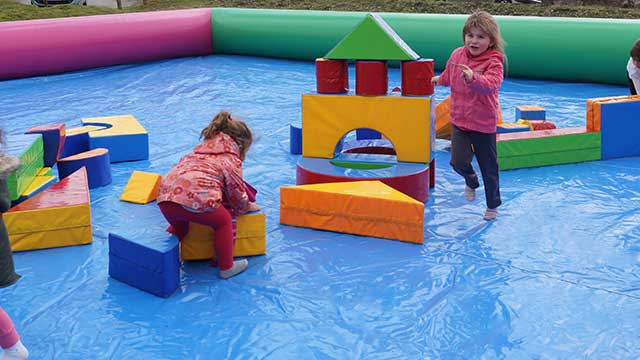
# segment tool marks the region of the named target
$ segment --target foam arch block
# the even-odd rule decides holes
[[[90,150],[89,145],[89,132],[104,129],[106,129],[106,126],[87,125],[87,126],[78,127],[78,128],[67,129],[63,148],[58,158],[62,158],[71,156],[83,152]]]
[[[58,163],[59,178],[61,179],[83,167],[87,169],[89,188],[92,189],[110,184],[112,180],[111,175],[110,159],[108,150],[103,148],[98,148],[64,158],[60,159]]]
[[[266,254],[266,215],[263,213],[251,213],[240,216],[235,219],[234,229],[235,235],[233,256],[254,256]],[[215,250],[213,246],[213,240],[216,233],[209,227],[193,223],[191,223],[189,232],[185,238],[180,242],[180,255],[182,260],[201,260],[210,259],[215,256]]]
[[[85,244],[92,243],[90,200],[86,168],[81,168],[74,173],[14,207],[2,215],[6,225],[11,246],[13,251],[22,251]]]
[[[126,201],[141,204],[145,204],[155,200],[157,196],[158,189],[161,178],[159,174],[134,170],[131,175],[120,198],[121,201]]]
[[[130,115],[113,116],[89,118],[82,118],[82,125],[94,125],[107,127],[104,129],[89,132],[89,146],[91,149],[100,148],[105,148],[109,150],[111,162],[135,161],[148,159],[149,151],[148,138],[148,134],[144,127],[140,124],[134,116]]]
[[[308,157],[330,158],[334,156],[335,146],[343,136],[352,130],[362,128],[368,128],[380,132],[395,145],[398,161],[430,163],[431,157],[431,111],[432,97],[374,96],[370,97],[342,95],[325,95],[303,94],[302,99],[302,120],[303,156]]]
[[[379,181],[361,181],[355,182],[331,183],[280,187],[280,224],[369,236],[422,244],[423,238],[424,204],[390,187]]]

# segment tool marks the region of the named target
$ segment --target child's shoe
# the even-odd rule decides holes
[[[248,265],[248,261],[245,259],[241,259],[243,260],[238,260],[233,262],[233,266],[229,269],[225,270],[221,270],[219,273],[219,277],[223,279],[227,279],[236,275],[242,272],[246,269]]]
[[[493,209],[487,208],[484,215],[483,219],[489,221],[496,220],[498,212],[497,208],[495,209]]]
[[[28,358],[29,352],[25,347],[19,339],[18,342],[12,346],[4,350],[0,359],[1,360],[24,360]]]
[[[475,198],[476,194],[476,190],[465,185],[464,194],[467,201],[473,201]]]

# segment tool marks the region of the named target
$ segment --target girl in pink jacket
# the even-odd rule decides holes
[[[434,85],[451,86],[450,120],[452,125],[451,142],[451,165],[456,172],[464,177],[466,184],[464,194],[468,201],[474,200],[476,190],[479,186],[478,177],[471,163],[474,155],[479,163],[485,189],[487,208],[484,215],[484,220],[495,220],[497,216],[497,209],[501,202],[499,186],[499,172],[496,148],[496,127],[499,111],[498,90],[503,80],[504,45],[496,20],[486,11],[478,11],[469,16],[462,31],[464,46],[453,51],[442,74],[431,79]]]
[[[192,152],[182,157],[179,161],[160,182],[157,201],[163,214],[172,227],[172,231],[181,241],[189,232],[189,222],[210,226],[215,230],[214,246],[220,271],[219,276],[225,280],[245,270],[248,264],[247,259],[233,261],[232,217],[260,209],[255,203],[251,202],[242,177],[242,162],[252,142],[252,133],[243,121],[233,119],[228,112],[220,112],[200,134],[200,139],[205,139]]]

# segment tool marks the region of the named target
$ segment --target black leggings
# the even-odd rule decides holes
[[[631,95],[637,95],[637,90],[636,90],[633,82],[628,76],[629,86],[629,87]]]
[[[467,186],[474,189],[480,186],[477,175],[471,163],[474,156],[474,154],[479,164],[484,184],[487,207],[494,209],[498,207],[501,203],[501,199],[499,185],[499,169],[497,160],[496,141],[496,134],[481,133],[474,131],[464,131],[452,124],[451,143],[451,159],[450,164],[456,172],[464,177]]]

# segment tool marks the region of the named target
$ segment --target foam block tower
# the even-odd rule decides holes
[[[326,66],[324,60],[339,61],[356,60],[356,94],[322,94],[320,86],[317,93],[302,94],[302,157],[297,166],[297,185],[342,181],[379,180],[423,202],[428,201],[428,189],[430,185],[430,164],[432,160],[431,150],[435,139],[432,99],[433,90],[430,81],[421,81],[411,84],[403,84],[403,88],[408,90],[401,95],[388,95],[386,61],[403,61],[402,71],[412,71],[416,74],[404,74],[402,79],[429,78],[433,75],[433,60],[421,59],[378,14],[367,14],[360,23],[317,63]],[[378,161],[368,158],[345,157],[342,153],[335,152],[343,137],[353,130],[369,129],[383,134],[397,155],[387,155],[394,160],[390,162],[385,160]],[[411,171],[411,179],[394,169],[407,163],[416,164],[420,169]],[[367,175],[355,176],[352,169],[369,169]],[[381,161],[385,166],[376,166]],[[317,81],[321,80],[317,70]]]

